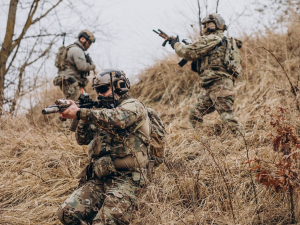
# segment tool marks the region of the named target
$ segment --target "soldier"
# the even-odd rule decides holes
[[[195,42],[189,45],[184,45],[179,42],[179,38],[172,38],[169,42],[173,49],[175,49],[176,54],[186,60],[193,61],[192,65],[192,69],[199,73],[201,86],[205,89],[205,94],[201,96],[198,102],[190,112],[190,121],[194,127],[197,122],[203,123],[203,116],[213,112],[216,110],[220,115],[222,121],[227,124],[234,133],[238,130],[244,132],[242,127],[234,113],[234,95],[233,88],[234,80],[241,71],[239,67],[240,57],[237,47],[241,47],[241,42],[231,38],[227,38],[224,36],[224,32],[227,28],[224,19],[218,14],[211,14],[204,19],[202,23],[204,26],[204,36],[202,36]],[[231,75],[235,71],[234,77]]]
[[[66,47],[64,46],[61,47],[56,55],[55,64],[58,69],[58,76],[53,79],[54,85],[59,86],[62,91],[67,99],[77,100],[81,90],[79,89],[85,88],[88,82],[87,76],[89,75],[89,71],[94,70],[96,68],[94,64],[89,56],[84,53],[95,41],[95,37],[90,31],[86,30],[82,30],[78,35],[78,40],[73,44]]]
[[[150,140],[150,125],[147,110],[143,104],[139,100],[131,98],[127,93],[130,84],[122,70],[106,70],[96,75],[93,80],[92,86],[98,94],[99,108],[95,109],[80,109],[72,102],[70,107],[60,114],[64,118],[80,120],[76,133],[76,139],[79,145],[88,145],[88,152],[90,163],[83,172],[81,176],[83,185],[72,194],[62,205],[57,212],[59,220],[64,224],[70,224],[74,225],[78,224],[129,224],[132,217],[132,211],[135,209],[137,197],[146,181],[146,170],[148,163],[147,147]]]

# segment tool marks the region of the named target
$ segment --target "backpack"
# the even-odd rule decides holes
[[[224,63],[227,68],[228,72],[232,73],[234,72],[236,73],[232,76],[236,78],[238,77],[238,76],[242,71],[242,67],[240,66],[241,62],[241,57],[239,53],[239,50],[242,46],[242,42],[239,40],[235,39],[231,37],[232,38],[228,38],[226,42],[227,42],[226,52],[225,56]]]
[[[151,130],[149,151],[150,157],[154,159],[155,161],[155,166],[159,165],[159,164],[163,163],[163,162],[165,155],[165,148],[167,132],[166,131],[163,123],[158,114],[155,110],[151,108],[147,108],[148,115],[150,122],[150,132]]]
[[[76,44],[72,44],[68,46],[64,46],[64,45],[59,48],[57,53],[56,54],[55,62],[55,66],[61,71],[65,70],[69,64],[69,62],[67,60],[67,53],[70,48],[76,46]]]

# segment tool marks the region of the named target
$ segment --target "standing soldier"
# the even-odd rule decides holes
[[[234,113],[234,95],[233,88],[234,80],[241,71],[240,64],[240,57],[238,49],[241,47],[242,42],[232,38],[226,38],[223,31],[227,30],[224,19],[218,14],[211,14],[205,18],[202,23],[204,26],[204,36],[202,36],[195,42],[189,45],[184,45],[179,42],[179,38],[171,38],[169,42],[173,49],[175,49],[176,54],[186,60],[193,61],[192,66],[192,70],[199,73],[201,86],[205,89],[205,94],[201,96],[198,102],[190,112],[190,120],[193,126],[198,122],[203,123],[203,116],[213,112],[216,110],[220,115],[222,121],[227,124],[235,134],[238,130],[244,132],[242,127]]]
[[[90,31],[86,30],[82,30],[78,35],[78,39],[75,43],[70,45],[66,47],[64,46],[60,47],[55,60],[55,65],[58,69],[58,76],[54,78],[53,82],[55,86],[59,86],[63,92],[66,99],[77,100],[82,88],[83,90],[88,82],[87,75],[88,77],[91,70],[95,70],[95,66],[88,54],[85,54],[85,52],[95,41],[95,37]]]
[[[150,122],[147,109],[139,100],[131,98],[127,93],[130,84],[122,70],[106,70],[98,74],[94,77],[92,86],[98,94],[99,108],[95,109],[79,109],[72,101],[70,107],[60,114],[64,118],[80,120],[76,133],[76,138],[79,145],[88,145],[88,152],[90,163],[82,173],[82,181],[83,185],[78,189],[62,204],[57,213],[60,221],[66,225],[95,224],[129,224],[132,217],[131,215],[136,205],[136,201],[143,185],[145,185],[147,174],[151,174],[149,164],[147,147],[150,141]]]

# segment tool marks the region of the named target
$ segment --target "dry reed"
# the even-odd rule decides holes
[[[242,136],[234,137],[222,123],[217,112],[204,117],[204,124],[193,129],[188,121],[188,111],[196,102],[201,90],[198,81],[198,75],[190,70],[189,64],[182,68],[177,65],[178,58],[172,55],[167,59],[159,61],[153,66],[140,73],[139,80],[131,90],[131,94],[159,112],[166,125],[169,135],[167,145],[167,162],[156,169],[149,185],[140,196],[138,208],[135,212],[135,224],[259,224],[258,213],[263,224],[289,224],[291,217],[288,193],[278,193],[254,181],[258,200],[256,204],[247,162],[247,152],[250,160],[256,157],[274,162],[278,156],[272,149],[272,144],[268,137],[272,130],[267,117],[262,114],[265,105],[272,107],[279,106],[287,109],[287,119],[293,124],[298,135],[300,131],[299,114],[291,87],[279,64],[264,49],[257,49],[243,64],[244,72],[236,82],[235,88],[236,98],[235,105],[236,113],[246,130],[245,138],[248,148],[248,153]],[[78,181],[73,177],[88,163],[86,151],[86,147],[78,146],[73,135],[67,134],[59,128],[59,122],[55,116],[40,116],[40,108],[53,103],[60,94],[48,93],[41,96],[39,105],[31,109],[29,114],[16,117],[5,115],[0,121],[0,162],[0,224],[59,224],[55,212],[58,207],[76,187]],[[255,46],[263,46],[272,51],[283,65],[293,84],[299,91],[300,70],[299,65],[300,40],[299,42],[300,29],[294,27],[284,34],[278,34],[268,31],[263,35],[255,35],[245,40],[241,56],[245,57]],[[298,194],[296,189],[294,196],[296,221],[300,222],[299,213]],[[233,199],[229,200],[227,187]],[[195,137],[202,139],[200,143]],[[214,160],[209,152],[213,152]],[[296,169],[299,173],[299,164]],[[235,218],[234,222],[232,212]]]

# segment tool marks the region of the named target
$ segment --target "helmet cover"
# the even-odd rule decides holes
[[[213,13],[215,14],[210,14],[206,17],[203,19],[202,23],[205,27],[206,23],[213,22],[216,24],[216,28],[219,30],[227,30],[227,26],[225,25],[225,21],[219,14]]]
[[[78,34],[78,38],[79,40],[82,36],[83,37],[87,40],[89,40],[93,43],[95,42],[95,38],[93,34],[93,33],[88,30],[83,30]]]

